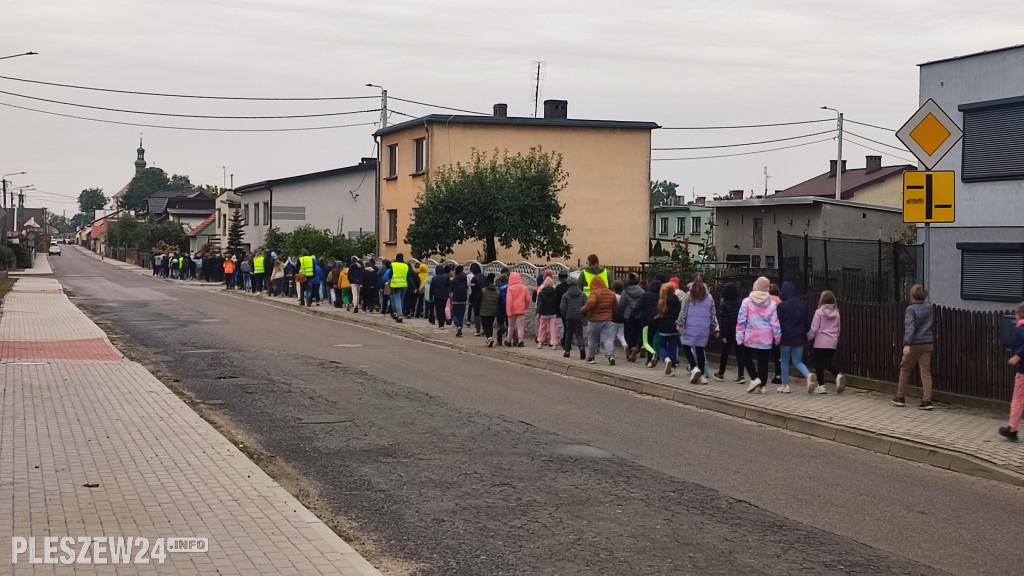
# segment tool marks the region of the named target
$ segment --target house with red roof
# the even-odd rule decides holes
[[[916,170],[916,166],[907,164],[890,166],[882,166],[881,161],[882,157],[869,155],[865,159],[865,167],[860,169],[847,169],[847,160],[842,160],[841,187],[841,199],[864,204],[902,208],[902,176],[905,171]],[[817,197],[835,198],[837,171],[837,162],[832,160],[828,171],[784,190],[778,191],[773,195],[777,198]]]

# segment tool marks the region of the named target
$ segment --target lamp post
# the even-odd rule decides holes
[[[820,108],[836,112],[837,116],[838,142],[836,173],[836,185],[835,200],[841,200],[842,186],[841,188],[842,170],[842,151],[843,129],[843,114],[834,108],[823,106]]]
[[[381,103],[381,128],[387,128],[387,90],[382,87],[382,86],[370,83],[366,83],[366,87],[376,87],[381,89],[382,96]]]

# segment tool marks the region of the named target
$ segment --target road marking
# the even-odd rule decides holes
[[[334,347],[353,348],[364,347],[364,345],[362,344],[335,344]]]
[[[191,354],[212,353],[217,353],[223,351],[220,349],[200,349],[198,350],[189,350],[180,352],[183,354]]]

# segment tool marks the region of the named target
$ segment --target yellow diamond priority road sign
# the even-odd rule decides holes
[[[926,172],[920,171],[908,171],[903,174],[904,183],[903,200],[903,221],[907,223],[955,222],[955,200],[954,196],[955,178],[955,173],[951,171]]]
[[[951,148],[959,141],[963,134],[955,122],[930,98],[895,135],[908,147],[928,170],[932,169]]]

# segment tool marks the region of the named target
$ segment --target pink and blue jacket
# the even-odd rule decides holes
[[[738,344],[757,349],[770,349],[781,340],[781,328],[778,317],[775,303],[766,292],[755,291],[750,293],[749,297],[744,299],[740,307],[736,328],[736,340]]]

